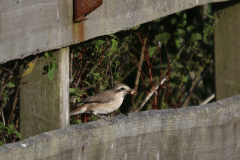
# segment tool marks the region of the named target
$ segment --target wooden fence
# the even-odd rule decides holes
[[[23,80],[30,82],[20,88],[20,124],[24,140],[0,147],[0,159],[57,159],[105,159],[161,159],[171,160],[180,159],[184,160],[191,159],[207,159],[211,160],[216,159],[223,160],[240,159],[240,105],[240,96],[227,99],[203,106],[175,110],[149,111],[131,114],[127,117],[120,115],[113,118],[114,124],[103,121],[92,122],[85,124],[67,127],[69,123],[68,89],[69,81],[68,75],[69,67],[68,58],[69,50],[68,46],[99,36],[114,33],[177,12],[200,5],[216,2],[222,2],[227,0],[104,0],[101,6],[87,16],[88,20],[78,23],[73,23],[73,0],[36,0],[32,1],[26,0],[1,0],[0,5],[0,63],[1,63],[54,49],[61,49],[54,53],[60,67],[56,72],[57,84],[52,85],[55,81],[51,82],[39,72],[35,71]],[[239,41],[240,4],[235,1],[215,5],[215,17],[219,10],[223,13],[215,32],[215,59],[217,98],[220,99],[240,93],[238,85],[239,79]],[[39,61],[35,67],[36,71],[44,65]],[[42,133],[57,128],[63,129]],[[40,98],[34,101],[31,96]],[[48,98],[54,96],[54,102]],[[37,136],[26,139],[33,135]],[[38,81],[29,81],[39,79]]]
[[[43,160],[80,160],[106,160],[110,159],[115,160],[203,160],[236,160],[240,158],[240,95],[234,97],[222,100],[217,102],[202,106],[190,107],[182,109],[154,110],[136,113],[132,113],[128,116],[120,115],[112,118],[113,124],[102,120],[71,126],[66,128],[43,133],[19,142],[5,145],[0,148],[0,159],[5,160]]]
[[[32,1],[26,0],[0,0],[0,64],[15,59],[23,58],[30,55],[50,50],[62,48],[74,44],[99,36],[110,34],[144,23],[193,7],[209,3],[227,1],[225,0],[104,0],[101,6],[87,16],[87,20],[80,23],[73,23],[73,0],[36,0]]]

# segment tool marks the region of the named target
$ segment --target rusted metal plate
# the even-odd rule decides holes
[[[73,16],[74,22],[80,22],[84,20],[86,20],[86,18],[85,17],[97,8],[102,5],[102,0],[73,0],[73,8],[74,12]]]

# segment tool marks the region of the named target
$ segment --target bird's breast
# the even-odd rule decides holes
[[[123,98],[121,97],[117,97],[115,100],[115,101],[109,103],[109,104],[111,107],[112,108],[115,110],[119,108],[121,105],[123,101]]]

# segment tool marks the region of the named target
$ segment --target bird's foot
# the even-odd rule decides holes
[[[96,116],[100,117],[100,118],[112,123],[113,123],[111,119],[109,118],[111,117],[97,115]]]

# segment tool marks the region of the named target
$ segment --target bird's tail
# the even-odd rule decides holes
[[[87,108],[87,107],[86,104],[82,105],[74,110],[73,109],[70,113],[70,117],[72,115],[74,115],[80,114],[86,112]]]

